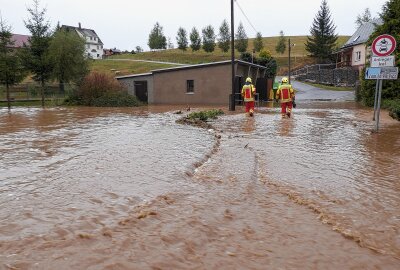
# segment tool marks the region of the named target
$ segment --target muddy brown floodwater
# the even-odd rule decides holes
[[[147,107],[135,109],[60,108],[52,109],[13,109],[10,113],[0,108],[0,269],[400,269],[400,123],[383,116],[380,133],[372,133],[371,111],[350,102],[299,103],[292,119],[282,119],[277,108],[260,107],[254,118],[245,117],[240,108],[236,113],[229,113],[211,122],[214,128],[209,130],[175,123],[182,115],[174,114],[178,107]]]

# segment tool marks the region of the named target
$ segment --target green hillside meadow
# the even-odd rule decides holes
[[[170,62],[184,64],[197,64],[228,60],[230,59],[230,52],[224,53],[217,47],[213,53],[204,52],[203,50],[192,52],[190,48],[185,52],[178,49],[173,49],[151,52],[145,52],[137,54],[125,54],[112,56],[110,59],[121,59],[144,60]],[[91,70],[105,72],[119,75],[136,74],[145,73],[155,69],[171,67],[175,65],[125,61],[94,60],[91,65]],[[291,43],[295,44],[291,51],[292,68],[296,68],[304,65],[313,63],[313,59],[307,56],[307,52],[305,48],[305,44],[307,40],[307,36],[292,36],[287,38],[291,38]],[[273,57],[277,60],[278,66],[278,74],[286,71],[288,67],[288,49],[283,55],[276,53],[275,48],[279,38],[278,36],[275,37],[267,37],[263,38],[264,48],[270,51]],[[339,36],[338,41],[338,47],[342,46],[350,36]],[[253,39],[249,39],[249,52],[253,51]],[[235,55],[238,59],[240,54],[236,51]]]

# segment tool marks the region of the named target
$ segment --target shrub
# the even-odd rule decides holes
[[[93,72],[85,77],[78,89],[74,90],[68,97],[64,102],[69,105],[74,105],[97,106],[97,107],[106,106],[114,107],[121,106],[138,106],[139,102],[135,97],[128,94],[118,81],[109,75],[103,73]]]
[[[113,78],[109,75],[103,73],[93,72],[86,76],[79,88],[77,92],[77,96],[81,98],[85,104],[91,106],[94,100],[110,92],[119,92],[123,90],[122,86]]]
[[[382,108],[385,108],[389,110],[389,114],[391,117],[400,121],[400,100],[398,99],[396,100],[383,100],[382,103]]]

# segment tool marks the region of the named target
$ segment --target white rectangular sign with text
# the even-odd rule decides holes
[[[371,60],[371,67],[393,67],[395,63],[395,56],[384,56],[382,57],[372,57]]]

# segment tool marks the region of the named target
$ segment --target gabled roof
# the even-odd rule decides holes
[[[97,43],[103,45],[102,41],[101,40],[95,31],[91,29],[89,29],[78,27],[70,26],[66,25],[62,25],[61,29],[62,28],[72,30],[74,30],[78,32],[82,35],[86,37],[96,37],[98,41]]]
[[[359,27],[356,31],[349,39],[341,48],[345,48],[355,46],[359,44],[362,44],[367,42],[370,36],[374,31],[377,25],[382,25],[383,21],[379,18],[375,19],[374,19],[370,22],[365,23]]]
[[[11,41],[15,43],[12,45],[8,47],[12,48],[22,48],[24,43],[27,44],[29,43],[29,37],[31,37],[27,35],[13,34],[11,38]]]

